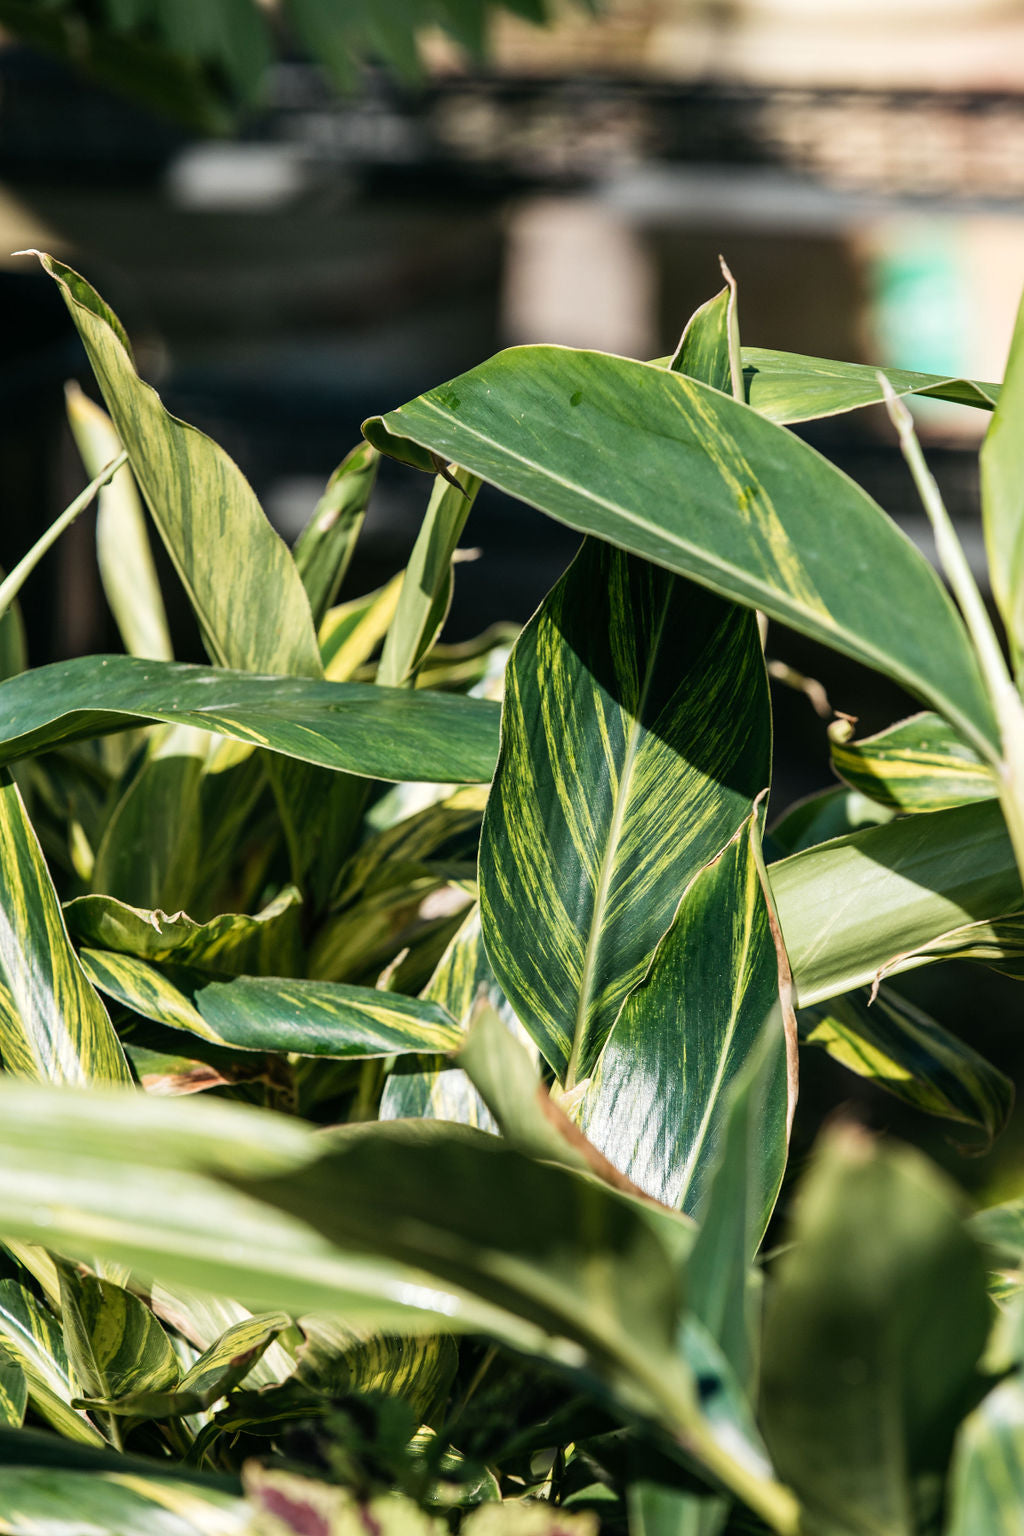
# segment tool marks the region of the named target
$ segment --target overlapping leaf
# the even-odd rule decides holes
[[[753,617],[642,562],[589,542],[519,638],[508,668],[500,763],[485,817],[480,856],[481,912],[487,950],[499,983],[555,1071],[570,1085],[590,1075],[627,994],[643,975],[690,878],[728,842],[769,777],[770,732],[764,668]]]
[[[944,714],[987,756],[994,756],[998,734],[964,626],[932,568],[869,497],[806,444],[749,408],[702,384],[661,368],[599,354],[547,347],[527,347],[508,351],[363,428],[375,446],[421,464],[425,452],[440,453],[557,519],[704,583],[723,595],[752,606],[892,677]]]
[[[364,519],[369,498],[376,480],[378,455],[364,442],[351,451],[333,473],[308,523],[295,543],[293,555],[309,599],[314,622],[320,625],[334,600],[350,563]]]
[[[1019,681],[1024,660],[1024,479],[1024,451],[1021,424],[1024,419],[1024,305],[1018,315],[1008,360],[1004,386],[981,452],[982,513],[991,588],[1009,640],[1012,659]]]
[[[118,1041],[100,999],[85,976],[69,940],[60,905],[17,786],[6,772],[0,772],[0,1053],[7,1073],[74,1083],[92,1081],[127,1082],[131,1079]]]
[[[883,396],[877,374],[883,372],[896,395],[921,394],[990,411],[999,399],[1000,385],[912,371],[830,360],[761,348],[743,348],[743,360],[748,402],[761,414],[778,423],[792,423],[820,418],[882,402]]]
[[[831,756],[834,769],[854,790],[900,813],[941,809],[976,800],[996,798],[1000,786],[994,772],[946,721],[932,713],[922,713],[860,740],[842,741],[835,732],[831,733]]]
[[[135,908],[106,895],[89,895],[72,900],[63,910],[72,939],[88,947],[132,955],[151,962],[170,961],[181,965],[235,974],[269,974],[274,968],[267,962],[293,953],[300,898],[294,887],[286,887],[260,912],[252,916],[235,913],[222,914],[199,924],[181,910],[169,916],[166,912]]]
[[[152,721],[194,726],[320,766],[375,778],[436,780],[440,782],[484,782],[491,777],[497,745],[497,707],[488,701],[414,690],[386,690],[363,684],[337,684],[296,677],[267,677],[191,665],[153,662],[126,656],[91,656],[39,668],[0,684],[0,762],[8,762],[57,745]]]
[[[169,1340],[149,1308],[125,1288],[92,1274],[79,1274],[68,1264],[59,1265],[61,1310],[65,1344],[77,1387],[75,1406],[105,1406],[106,1402],[136,1392],[166,1390],[179,1380],[179,1365]]]
[[[444,1010],[431,1001],[373,988],[296,979],[238,976],[218,981],[205,972],[175,965],[159,967],[131,955],[87,949],[82,951],[82,963],[93,984],[125,1006],[157,1022],[194,1033],[209,1041],[242,1050],[277,1051],[345,1059],[453,1050],[460,1044],[461,1032]]]
[[[66,1438],[89,1445],[103,1445],[103,1437],[85,1415],[71,1408],[75,1388],[59,1323],[32,1294],[28,1289],[12,1279],[1,1279],[0,1284],[0,1347],[6,1359],[15,1362],[23,1375],[28,1399],[34,1410]]]
[[[0,1517],[1,1536],[23,1536],[27,1532],[50,1533],[73,1530],[76,1536],[244,1536],[252,1516],[251,1508],[241,1497],[201,1483],[194,1484],[154,1472],[144,1476],[136,1472],[64,1470],[47,1467],[5,1466],[2,1473],[4,1497]]]
[[[747,1198],[759,1208],[762,1231],[777,1196],[786,1159],[787,1099],[785,1048],[779,1005],[778,961],[751,841],[757,827],[745,825],[715,861],[698,874],[684,896],[674,922],[656,952],[647,975],[629,995],[607,1041],[581,1109],[582,1130],[614,1164],[653,1197],[700,1220],[707,1207],[710,1180],[719,1160],[732,1086],[754,1048],[770,1016],[777,1034],[776,1077],[763,1096],[759,1162],[745,1170],[751,1185]]]
[[[992,1390],[961,1426],[951,1471],[950,1508],[944,1536],[1017,1536],[1024,1507],[1024,1387],[1019,1371]]]

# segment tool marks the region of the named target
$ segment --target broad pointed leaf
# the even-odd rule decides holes
[[[830,733],[832,765],[841,778],[856,791],[898,812],[930,811],[998,796],[999,786],[995,773],[945,720],[932,713],[921,713],[864,739],[843,741],[834,732]]]
[[[92,656],[33,670],[0,684],[0,762],[8,762],[66,741],[78,740],[150,721],[190,725],[322,766],[375,778],[436,780],[440,782],[484,782],[491,776],[497,744],[497,707],[488,701],[409,690],[383,690],[372,685],[327,683],[298,677],[261,677],[251,674],[121,656]]]
[[[219,446],[166,411],[155,391],[138,378],[122,330],[103,301],[82,277],[51,257],[40,255],[41,264],[57,284],[81,338],[118,435],[195,612],[209,657],[217,665],[244,670],[318,678],[322,670],[309,604],[294,559],[267,520],[243,474]]]
[[[791,1245],[779,1260],[766,1312],[762,1367],[762,1427],[777,1470],[802,1500],[808,1528],[859,1536],[867,1530],[910,1536],[918,1532],[917,1479],[944,1471],[955,1430],[976,1382],[976,1366],[988,1333],[989,1315],[980,1251],[959,1219],[955,1194],[933,1168],[908,1148],[877,1149],[860,1130],[833,1133],[803,1187]]]
[[[238,1495],[160,1475],[10,1466],[1,1472],[4,1496],[0,1517],[0,1536],[23,1536],[27,1531],[46,1536],[73,1530],[76,1536],[245,1536],[253,1511]]]
[[[0,772],[0,1052],[6,1072],[19,1076],[46,1078],[59,1082],[129,1082],[130,1076],[122,1051],[102,1003],[85,976],[69,940],[60,905],[17,787],[6,772]]]
[[[749,605],[892,677],[949,718],[981,752],[994,758],[998,733],[963,623],[927,560],[864,492],[806,444],[749,408],[700,383],[662,368],[600,354],[548,347],[512,349],[363,428],[376,447],[401,455],[408,441],[455,460],[484,479],[570,525],[702,582],[723,595]]]
[[[779,1007],[778,961],[751,840],[757,834],[755,813],[714,861],[696,875],[644,978],[627,997],[579,1110],[582,1130],[614,1164],[653,1197],[700,1220],[707,1207],[711,1177],[718,1162],[729,1113],[730,1091],[771,1016],[779,1049],[775,1077],[764,1098],[758,1163],[747,1170],[752,1186],[748,1199],[759,1208],[762,1230],[774,1205],[786,1160],[787,1087],[784,1040]]]
[[[87,949],[82,951],[82,964],[93,983],[123,1005],[155,1021],[195,1033],[208,1040],[242,1050],[277,1051],[344,1059],[456,1050],[462,1034],[442,1008],[432,1002],[378,989],[297,979],[240,976],[218,981],[206,973],[178,966],[159,967],[130,955]]]
[[[1022,885],[998,803],[989,801],[912,816],[837,838],[769,865],[769,872],[794,977],[797,1007],[805,1007],[871,983],[882,976],[942,957],[942,937],[973,923],[985,923],[1020,909]]]
[[[169,1340],[155,1317],[143,1302],[122,1287],[92,1274],[78,1274],[69,1264],[60,1266],[61,1308],[65,1344],[77,1386],[76,1406],[83,1406],[78,1398],[109,1400],[140,1391],[163,1391],[178,1381],[179,1365]]]
[[[336,1398],[355,1393],[372,1393],[403,1398],[414,1406],[419,1423],[429,1422],[445,1404],[458,1362],[458,1350],[450,1335],[411,1339],[352,1330],[340,1319],[322,1315],[300,1318],[299,1323],[305,1342],[297,1350],[296,1377],[310,1387]]]
[[[90,1445],[103,1445],[103,1437],[85,1415],[70,1407],[76,1388],[69,1367],[60,1324],[25,1287],[10,1278],[0,1281],[0,1351],[21,1369],[31,1406],[63,1436]]]
[[[961,1426],[952,1464],[949,1515],[944,1536],[1017,1536],[1024,1521],[1024,1387],[1019,1371],[993,1389]]]
[[[96,853],[91,883],[96,891],[145,908],[178,910],[192,901],[202,841],[200,793],[211,738],[207,733],[187,727],[168,726],[154,734],[143,762],[112,811]]]
[[[63,910],[72,939],[91,948],[109,950],[156,962],[164,961],[223,972],[265,974],[272,968],[265,962],[279,955],[295,954],[295,928],[301,899],[294,887],[285,887],[262,911],[252,916],[235,913],[222,914],[199,924],[181,910],[169,916],[166,912],[140,909],[103,895],[88,895],[69,902]]]
[[[905,370],[831,360],[760,348],[743,348],[743,358],[748,402],[761,414],[778,423],[791,423],[816,419],[878,403],[884,399],[877,375],[882,371],[896,395],[921,394],[990,411],[999,399],[1000,385]]]
[[[330,609],[320,627],[319,640],[326,677],[331,681],[348,682],[361,667],[368,663],[385,636],[394,616],[403,582],[401,573],[379,590]]]
[[[675,353],[668,363],[669,368],[725,393],[736,393],[735,385],[742,385],[742,367],[739,361],[739,339],[736,315],[736,285],[730,281],[717,295],[700,307],[688,321]],[[737,359],[738,379],[734,379],[733,358]]]
[[[484,821],[480,858],[480,901],[485,942],[498,981],[555,1072],[569,1087],[590,1075],[628,992],[643,976],[690,879],[731,838],[769,777],[770,728],[763,661],[752,617],[646,563],[589,542],[517,641],[508,670],[500,762]]]

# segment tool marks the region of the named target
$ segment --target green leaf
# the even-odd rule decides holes
[[[959,1219],[953,1191],[933,1168],[909,1148],[879,1149],[861,1131],[849,1128],[831,1134],[801,1192],[792,1245],[779,1258],[766,1311],[762,1367],[762,1427],[777,1470],[800,1497],[810,1529],[860,1536],[867,1530],[893,1536],[914,1536],[918,1531],[917,1480],[944,1471],[955,1429],[975,1387],[977,1362],[988,1332],[989,1316],[980,1252]]]
[[[39,668],[0,684],[1,762],[9,762],[66,741],[78,740],[150,721],[190,725],[325,767],[385,780],[415,779],[442,782],[486,782],[492,774],[497,745],[497,707],[488,701],[417,690],[384,690],[367,684],[337,684],[296,677],[264,677],[199,666],[153,662],[126,656],[91,656]]]
[[[202,845],[201,788],[211,741],[209,734],[187,727],[167,726],[152,735],[144,760],[110,814],[96,853],[91,882],[95,889],[117,899],[146,908],[179,910],[192,900]]]
[[[459,481],[454,485],[438,476],[403,578],[395,614],[385,640],[377,674],[378,684],[394,686],[411,685],[444,624],[451,602],[453,583],[452,562],[456,547],[482,482],[476,476],[461,474],[454,464],[448,472]]]
[[[306,590],[315,624],[319,626],[333,603],[351,561],[377,475],[379,457],[368,444],[362,443],[351,451],[333,473],[308,523],[294,544],[293,557]]]
[[[743,381],[736,310],[736,286],[730,275],[725,288],[699,308],[688,321],[675,353],[669,362],[669,368],[721,391],[743,399]]]
[[[81,338],[118,436],[129,453],[130,463],[196,615],[206,650],[214,664],[253,672],[319,678],[323,672],[308,600],[292,555],[267,520],[245,478],[223,450],[203,434],[168,414],[155,391],[139,379],[119,326],[100,297],[80,275],[43,253],[39,256],[44,269],[56,281]]]
[[[888,987],[881,987],[869,1005],[868,994],[852,993],[805,1011],[799,1019],[802,1042],[824,1048],[830,1056],[853,1072],[872,1081],[915,1108],[962,1124],[981,1134],[985,1149],[1004,1128],[1014,1105],[1013,1082],[965,1043]]]
[[[458,1048],[462,1034],[443,1009],[431,1002],[373,988],[296,979],[236,976],[228,980],[215,980],[205,973],[174,965],[161,968],[130,955],[84,949],[81,962],[92,983],[125,1006],[157,1022],[188,1031],[216,1043],[243,1050],[293,1052],[297,1054],[352,1059],[426,1051],[441,1052]]]
[[[102,1436],[86,1417],[70,1406],[75,1390],[59,1323],[27,1289],[10,1278],[0,1281],[0,1347],[7,1359],[18,1366],[24,1378],[28,1399],[34,1409],[63,1436],[90,1445],[104,1445]],[[0,1520],[6,1511],[6,1503],[0,1511]]]
[[[398,1063],[390,1074],[382,1096],[379,1115],[380,1120],[422,1117],[468,1124],[484,1130],[496,1130],[495,1121],[462,1067],[429,1059]],[[526,1037],[495,979],[483,943],[478,905],[474,905],[445,951],[422,995],[441,1006],[466,1030],[475,1002],[481,996],[509,1027]]]
[[[403,582],[403,574],[399,573],[383,587],[362,597],[330,609],[320,627],[319,640],[326,677],[331,681],[348,682],[362,666],[368,662],[385,636],[394,616]]]
[[[0,1536],[53,1536],[73,1530],[75,1536],[245,1536],[250,1510],[241,1498],[201,1484],[193,1485],[167,1476],[95,1471],[56,1470],[48,1467],[5,1466],[1,1473],[4,1497],[0,1518]]]
[[[787,1099],[785,1048],[779,1005],[778,961],[752,843],[757,834],[755,811],[718,857],[697,874],[681,902],[673,924],[655,952],[649,971],[627,998],[608,1039],[580,1112],[582,1130],[611,1161],[650,1195],[701,1220],[728,1118],[729,1090],[759,1040],[766,1019],[773,1016],[778,1051],[775,1078],[764,1099],[759,1159],[747,1172],[752,1184],[749,1199],[758,1206],[763,1230],[776,1198],[786,1161]]]
[[[130,469],[125,465],[99,494],[96,530],[97,554],[104,592],[127,651],[133,655],[164,660],[174,659],[165,611],[140,501]],[[108,416],[72,382],[65,386],[67,416],[88,476],[94,477],[121,452],[122,444]]]
[[[834,786],[797,801],[773,824],[765,839],[766,855],[770,845],[776,859],[807,849],[836,837],[890,821],[894,815],[892,811],[843,786]]]
[[[878,377],[881,370],[897,395],[921,394],[990,411],[1000,396],[1000,385],[910,371],[837,361],[760,348],[742,349],[748,402],[764,417],[781,424],[812,420],[878,403],[884,399]]]
[[[27,647],[23,621],[20,606],[16,601],[12,601],[0,614],[0,682],[25,670],[27,664]],[[4,578],[4,572],[0,567],[0,583]]]
[[[120,1286],[92,1274],[80,1274],[64,1262],[59,1267],[61,1308],[65,1345],[78,1390],[74,1402],[77,1407],[105,1406],[106,1401],[138,1392],[165,1390],[179,1380],[179,1366],[171,1343],[153,1314],[139,1299]]]
[[[15,1357],[7,1351],[6,1347],[0,1341],[0,1426],[20,1428],[24,1421],[28,1400],[28,1389],[25,1373]]]
[[[687,575],[894,678],[951,720],[982,753],[994,759],[998,738],[990,707],[963,624],[930,564],[866,494],[806,444],[747,407],[678,373],[597,353],[541,346],[512,349],[363,428],[381,451],[402,453],[407,439],[444,455],[557,519]]]
[[[485,940],[496,978],[558,1077],[570,1087],[591,1074],[627,994],[644,974],[689,881],[730,840],[770,775],[770,727],[763,661],[753,617],[642,562],[589,541],[521,635],[508,665],[500,762],[484,820],[480,857],[480,903]]]
[[[854,790],[900,813],[936,810],[976,800],[996,798],[1000,789],[994,772],[945,720],[931,712],[921,713],[861,740],[843,742],[836,733],[830,731],[830,748],[833,768]]]
[[[840,837],[770,865],[769,873],[794,977],[797,1007],[806,1007],[873,982],[876,978],[944,957],[942,940],[971,924],[985,923],[988,938],[991,921],[1021,906],[1020,876],[998,803],[989,801],[909,817]],[[964,944],[958,935],[952,947]]]
[[[198,1357],[173,1390],[161,1390],[157,1381],[148,1387],[140,1386],[123,1394],[86,1400],[86,1407],[105,1409],[123,1416],[158,1419],[187,1416],[207,1409],[247,1378],[255,1364],[278,1335],[291,1321],[286,1313],[278,1312],[242,1318],[226,1330],[222,1336]]]
[[[446,1403],[458,1362],[458,1351],[451,1335],[441,1334],[425,1338],[401,1338],[348,1328],[342,1319],[321,1315],[301,1318],[298,1322],[305,1339],[297,1352],[296,1375],[306,1386],[335,1398],[355,1393],[372,1393],[401,1398],[413,1405],[418,1423],[430,1422]]]
[[[1019,680],[1024,659],[1024,453],[1021,424],[1024,414],[1024,305],[1018,314],[1008,360],[1004,387],[980,453],[982,514],[992,593],[1006,629],[1013,664]]]
[[[152,962],[168,961],[187,966],[235,974],[247,973],[266,974],[271,968],[268,962],[281,955],[294,955],[297,922],[301,898],[295,887],[287,886],[256,916],[233,913],[222,914],[199,924],[181,910],[170,917],[166,912],[135,908],[106,895],[86,895],[67,903],[63,913],[71,936],[79,945],[131,955]]]
[[[90,1081],[127,1082],[131,1079],[121,1048],[102,1003],[85,976],[68,937],[60,905],[17,787],[6,773],[0,773],[0,910],[5,918],[0,924],[0,1052],[6,1072],[22,1077],[43,1077],[59,1082],[83,1083]]]
[[[949,1516],[944,1536],[1017,1536],[1024,1521],[1024,1386],[1018,1373],[993,1389],[961,1426],[954,1455],[951,1476]]]

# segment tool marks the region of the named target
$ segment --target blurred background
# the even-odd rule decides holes
[[[281,533],[295,536],[365,417],[389,409],[513,342],[556,341],[650,358],[671,351],[690,312],[720,287],[719,252],[737,275],[744,343],[984,379],[1000,379],[1024,276],[1024,4],[1012,0],[605,0],[596,15],[572,3],[550,5],[544,26],[495,10],[483,35],[454,25],[419,35],[419,71],[367,0],[344,4],[365,18],[360,48],[338,51],[310,19],[343,0],[291,1],[299,25],[267,42],[216,31],[221,0],[162,8],[157,0],[0,0],[0,565],[10,566],[80,487],[84,478],[63,419],[63,384],[73,376],[89,387],[85,362],[53,285],[17,250],[40,246],[83,270],[124,319],[143,370],[175,412],[216,436],[240,463]],[[498,618],[524,620],[573,554],[576,537],[518,505],[485,493],[468,529],[481,558],[460,566],[448,638],[465,638]],[[33,663],[117,645],[98,590],[88,517],[60,542],[31,585],[25,607]],[[1017,1041],[1018,989],[988,972],[944,967],[908,978],[903,989],[1024,1080],[1024,1044]],[[805,434],[863,484],[928,551],[926,527],[885,415],[871,410],[813,425]],[[915,404],[920,433],[964,540],[982,574],[976,459],[982,414],[931,400]],[[375,585],[403,564],[426,501],[426,481],[390,465],[382,475],[349,590]],[[824,681],[831,701],[873,730],[912,707],[896,690],[785,632],[772,633],[768,653]],[[824,724],[802,693],[778,688],[776,809],[830,780]],[[867,1118],[910,1130],[951,1161],[940,1136],[821,1061],[810,1065],[808,1127],[838,1098],[857,1098]],[[975,1183],[1012,1179],[1013,1134],[994,1158],[958,1171]],[[180,610],[181,657],[200,657]],[[99,33],[106,8],[123,19],[112,41]],[[519,0],[515,8],[545,16],[543,0]],[[128,22],[142,16],[139,49]]]

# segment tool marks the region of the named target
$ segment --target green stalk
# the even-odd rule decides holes
[[[939,559],[969,631],[1000,733],[1003,757],[996,765],[1000,801],[1024,885],[1024,704],[1010,675],[1001,646],[936,482],[927,465],[916,434],[911,414],[883,374],[878,374],[887,408],[899,436],[900,445],[933,530]]]
[[[129,460],[127,450],[123,451],[106,466],[57,518],[9,573],[0,583],[0,618],[19,592],[25,581],[59,537],[91,503],[97,494]]]

